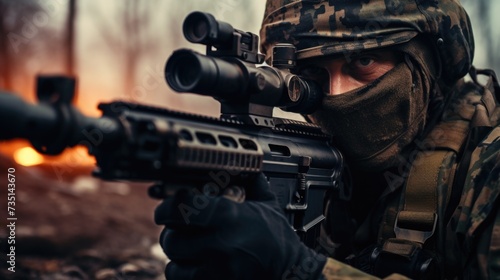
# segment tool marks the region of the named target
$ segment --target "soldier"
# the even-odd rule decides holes
[[[500,88],[493,71],[475,69],[472,65],[474,42],[468,15],[457,0],[302,0],[268,0],[261,31],[261,48],[267,59],[272,58],[272,47],[278,43],[292,43],[297,49],[298,73],[321,84],[325,92],[321,107],[307,118],[332,135],[334,144],[343,154],[348,167],[344,181],[354,192],[350,201],[342,201],[331,197],[325,211],[326,217],[318,250],[312,250],[301,243],[280,212],[263,176],[257,177],[250,185],[247,201],[240,203],[222,197],[202,198],[182,193],[166,200],[158,207],[155,216],[157,223],[167,225],[161,237],[161,243],[171,260],[165,271],[167,279],[338,279],[346,278],[435,279],[461,278],[474,279],[500,277],[500,220],[498,204],[500,185],[500,136],[498,99],[500,95]],[[186,220],[177,210],[183,206],[203,206],[203,210]],[[478,83],[478,75],[485,75],[486,82]],[[463,78],[468,73],[472,81],[465,82]]]

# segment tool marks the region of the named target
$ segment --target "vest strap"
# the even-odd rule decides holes
[[[405,239],[423,244],[429,238],[434,234],[438,218],[439,196],[439,190],[436,186],[440,183],[440,171],[443,163],[448,156],[450,156],[451,151],[425,151],[420,153],[420,157],[413,164],[407,180],[404,199],[403,209],[398,212],[394,228],[394,232],[397,239]]]

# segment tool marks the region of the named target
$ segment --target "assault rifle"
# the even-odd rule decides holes
[[[106,180],[155,181],[149,192],[150,196],[161,199],[179,187],[196,188],[207,194],[215,194],[250,174],[263,172],[293,228],[308,246],[315,246],[323,214],[326,191],[332,192],[341,199],[350,196],[340,183],[343,163],[341,154],[329,144],[329,136],[322,133],[319,127],[309,123],[273,117],[273,108],[278,107],[291,112],[310,113],[319,105],[322,93],[317,85],[292,73],[295,62],[295,49],[290,45],[278,45],[274,50],[272,66],[263,65],[263,55],[258,52],[258,35],[235,29],[227,23],[216,20],[212,15],[194,11],[184,20],[183,31],[188,41],[207,45],[207,56],[188,49],[176,50],[167,61],[165,69],[166,82],[177,92],[189,92],[212,96],[221,103],[221,118],[213,118],[120,101],[99,104],[102,116],[98,118],[87,117],[70,104],[74,95],[75,80],[65,77],[39,77],[37,83],[38,104],[29,104],[12,94],[0,94],[0,139],[24,138],[29,140],[37,151],[46,154],[58,154],[68,147],[84,144],[97,161],[93,175]]]

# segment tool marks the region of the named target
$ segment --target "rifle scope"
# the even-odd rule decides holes
[[[311,113],[316,109],[323,95],[321,88],[315,83],[303,79],[292,73],[273,67],[265,66],[257,67],[234,58],[219,58],[202,55],[191,50],[183,49],[174,52],[168,60],[165,69],[165,78],[170,87],[178,92],[188,92],[211,96],[219,100],[230,102],[248,102],[262,105],[279,107],[290,112]]]
[[[183,33],[188,41],[206,45],[206,56],[187,49],[176,50],[168,59],[165,68],[165,78],[170,87],[178,92],[188,92],[211,96],[224,103],[235,104],[248,103],[280,108],[290,112],[311,113],[317,108],[323,96],[321,87],[314,82],[305,80],[291,72],[296,60],[294,45],[288,44],[277,44],[273,51],[274,55],[272,65],[277,67],[263,66],[257,67],[256,64],[262,64],[264,56],[258,52],[258,36],[254,34],[235,29],[229,24],[215,19],[211,14],[200,12],[193,12],[187,16],[183,24]]]

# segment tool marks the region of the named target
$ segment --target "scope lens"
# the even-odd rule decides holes
[[[186,19],[184,23],[183,29],[184,35],[188,41],[195,43],[202,43],[208,37],[209,29],[210,29],[208,19],[206,15],[202,13],[191,13]]]
[[[199,77],[200,73],[200,69],[199,64],[197,60],[194,56],[186,56],[182,59],[179,59],[179,63],[176,64],[174,70],[173,68],[175,80],[179,83],[180,86],[184,88],[189,89],[196,83]]]
[[[196,87],[199,82],[202,75],[202,69],[201,63],[198,58],[196,54],[190,51],[181,50],[176,52],[168,59],[165,70],[165,77],[169,85],[175,90],[179,92],[188,92],[192,90]]]
[[[304,91],[304,86],[303,88],[302,82],[298,76],[293,75],[288,82],[287,85],[289,99],[293,102],[296,102],[300,100]]]
[[[208,31],[208,26],[206,22],[204,21],[200,21],[202,22],[197,22],[196,25],[192,28],[189,36],[191,37],[191,40],[195,41],[199,41],[203,40],[206,36]]]

